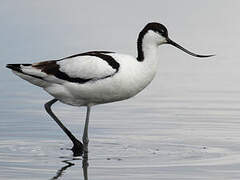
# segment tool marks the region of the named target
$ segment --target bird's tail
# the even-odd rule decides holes
[[[23,73],[21,65],[22,66],[31,66],[31,64],[7,64],[6,67],[14,71],[21,73]]]
[[[47,82],[43,79],[45,74],[40,71],[42,70],[37,69],[32,66],[32,64],[7,64],[6,67],[12,70],[14,74],[15,74],[25,80],[29,81],[31,83],[41,87],[45,87],[46,83]]]

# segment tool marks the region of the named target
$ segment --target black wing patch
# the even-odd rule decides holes
[[[58,60],[46,61],[31,65],[34,67],[41,70],[41,71],[46,73],[47,74],[53,75],[58,78],[64,80],[71,82],[83,84],[94,79],[89,79],[81,78],[71,77],[65,73],[61,71],[60,70],[60,66],[56,63],[59,61],[67,59],[74,58],[80,56],[93,56],[98,57],[107,62],[112,68],[116,70],[116,71],[114,74],[118,72],[120,65],[112,56],[106,54],[112,53],[113,52],[103,51],[90,51],[92,52],[88,52],[74,55]],[[109,75],[107,76],[100,79],[104,79],[112,76],[113,75]]]
[[[117,73],[118,72],[119,66],[120,66],[118,62],[112,57],[106,54],[113,53],[115,52],[105,51],[89,51],[91,52],[87,52],[79,54],[74,55],[61,59],[62,60],[70,58],[72,58],[80,56],[95,56],[101,58],[101,59],[106,61],[114,70],[115,68]]]

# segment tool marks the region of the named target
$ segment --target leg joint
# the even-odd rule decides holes
[[[83,137],[82,139],[84,145],[85,143],[85,145],[89,143],[89,139],[86,137]]]

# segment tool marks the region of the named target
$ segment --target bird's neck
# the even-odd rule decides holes
[[[138,40],[138,56],[137,58],[139,67],[139,71],[141,75],[138,77],[141,77],[142,89],[145,87],[152,81],[156,74],[159,60],[158,57],[158,47],[156,43],[155,43],[145,36],[146,37]],[[141,38],[141,36],[139,37]]]
[[[158,46],[153,40],[152,42],[152,38],[145,34],[144,36],[141,36],[141,32],[138,38],[137,47],[138,55],[137,60],[141,63],[145,65],[143,66],[147,66],[153,70],[154,69],[158,66]]]
[[[140,63],[148,58],[156,55],[157,47],[156,39],[153,32],[152,31],[148,31],[144,29],[139,33],[139,35],[137,41],[137,52],[138,54],[137,59]]]

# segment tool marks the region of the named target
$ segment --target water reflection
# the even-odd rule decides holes
[[[75,165],[76,164],[72,163],[68,160],[63,160],[65,161],[61,161],[63,162],[67,164],[68,165],[66,165],[62,167],[60,167],[62,168],[58,170],[56,174],[52,179],[51,177],[51,180],[55,180],[62,176],[64,171],[68,169],[70,167]]]
[[[64,172],[66,172],[67,169],[75,165],[76,164],[72,163],[72,161],[81,160],[79,159],[74,158],[67,160],[63,160],[62,162],[68,165],[65,165],[58,170],[57,171],[56,175],[55,176],[51,178],[51,180],[55,180],[58,179],[63,176]],[[82,164],[83,174],[84,180],[88,180],[88,166],[89,166],[88,162],[88,158],[83,158],[82,160]]]

